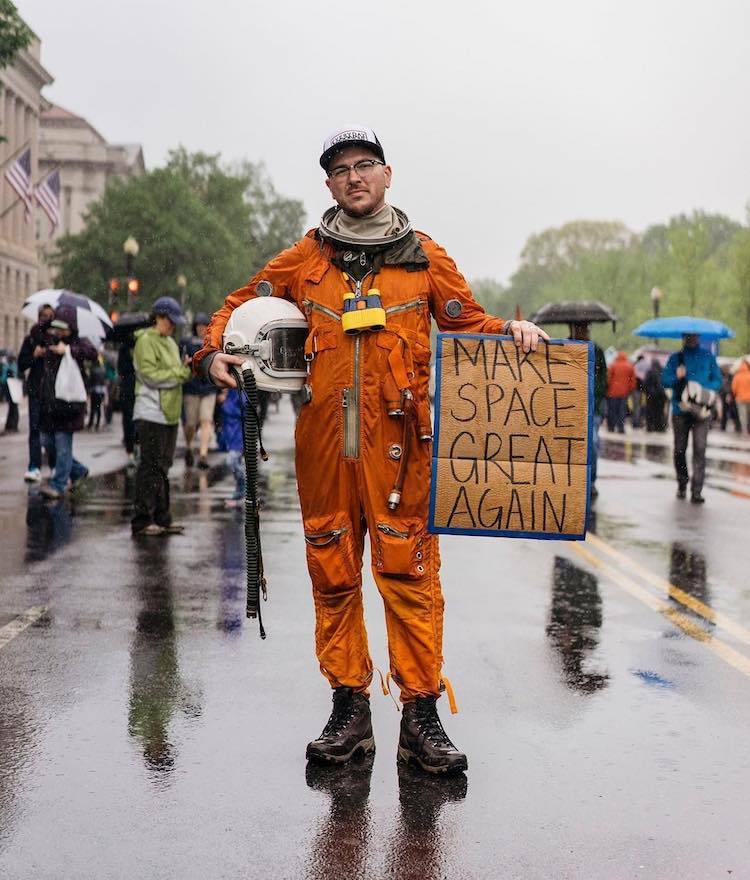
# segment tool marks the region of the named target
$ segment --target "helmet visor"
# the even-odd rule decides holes
[[[307,327],[287,327],[275,327],[269,331],[267,336],[268,348],[268,356],[264,363],[272,374],[305,374],[306,370],[304,355],[305,342],[307,335]]]

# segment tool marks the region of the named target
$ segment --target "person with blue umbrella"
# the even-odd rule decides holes
[[[684,333],[683,338],[683,348],[669,357],[662,376],[663,386],[672,390],[672,422],[674,438],[674,462],[678,487],[677,499],[685,499],[689,478],[686,456],[688,438],[692,432],[693,454],[693,466],[690,501],[695,504],[705,503],[702,493],[705,474],[705,459],[711,412],[715,397],[722,384],[722,377],[715,355],[701,346],[699,333]]]

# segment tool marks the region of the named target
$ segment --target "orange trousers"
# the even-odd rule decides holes
[[[362,599],[362,565],[365,537],[369,533],[373,574],[385,608],[391,676],[400,687],[402,700],[440,693],[442,660],[443,600],[439,578],[440,559],[437,536],[427,533],[431,453],[431,443],[413,436],[401,503],[394,513],[386,507],[399,462],[389,454],[394,444],[402,444],[402,420],[387,415],[380,383],[363,381],[358,409],[360,417],[353,448],[347,449],[347,413],[340,409],[340,395],[327,395],[316,401],[313,378],[313,401],[302,408],[296,431],[296,468],[304,525],[308,568],[312,582],[316,617],[315,646],[320,668],[333,687],[348,686],[364,692],[372,679],[373,666],[368,649]],[[372,340],[368,340],[372,360],[383,356]],[[341,345],[351,345],[350,340],[340,338]],[[368,361],[366,350],[362,360],[365,369]]]

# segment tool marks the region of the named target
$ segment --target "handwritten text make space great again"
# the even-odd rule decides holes
[[[559,534],[577,534],[584,531],[587,484],[588,414],[588,345],[541,345],[537,352],[523,353],[510,341],[498,338],[444,337],[440,347],[440,422],[436,468],[435,525],[448,529]]]

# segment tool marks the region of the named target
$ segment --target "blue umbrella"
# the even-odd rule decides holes
[[[633,331],[633,335],[654,338],[680,338],[686,334],[696,334],[705,339],[717,339],[732,338],[735,334],[733,330],[721,322],[708,319],[689,316],[676,316],[650,319],[642,324]]]

